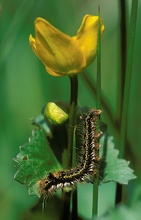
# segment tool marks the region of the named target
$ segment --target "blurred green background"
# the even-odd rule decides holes
[[[14,173],[16,172],[12,158],[15,158],[19,151],[19,146],[25,143],[31,135],[32,127],[30,123],[30,119],[39,114],[42,108],[47,102],[55,100],[69,101],[69,80],[65,77],[54,77],[47,74],[43,65],[32,52],[28,40],[30,32],[34,35],[34,20],[38,17],[42,17],[46,19],[59,29],[70,35],[75,35],[81,23],[83,16],[88,13],[89,14],[97,15],[97,9],[99,4],[101,8],[101,13],[105,26],[105,31],[102,41],[102,92],[105,102],[108,105],[113,125],[118,113],[118,95],[120,92],[119,82],[120,60],[120,44],[119,40],[120,32],[120,12],[119,1],[87,0],[29,0],[17,0],[13,1],[7,0],[1,0],[0,3],[0,96],[0,191],[0,219],[9,220],[21,219],[21,216],[33,205],[37,198],[29,196],[26,187],[13,180]],[[125,202],[129,204],[141,197],[141,189],[140,182],[141,176],[140,172],[141,156],[141,69],[141,45],[140,41],[141,37],[141,31],[140,27],[141,21],[141,1],[138,8],[137,29],[135,43],[132,80],[131,84],[130,103],[128,114],[128,124],[127,133],[128,145],[126,147],[126,158],[131,161],[131,167],[134,169],[138,179],[131,182],[125,190]],[[105,186],[100,186],[100,198],[101,214],[107,209],[112,207],[114,195],[110,191],[115,189],[115,184],[105,184]],[[93,96],[79,75],[79,102],[80,106],[95,107],[95,101]],[[79,190],[80,200],[83,202],[81,191],[85,192],[84,198],[86,202],[79,205],[79,212],[86,218],[90,218],[91,211],[85,204],[89,204],[91,194],[86,192],[83,185]],[[96,71],[96,62],[87,69],[91,75],[94,74],[93,80],[95,79]],[[127,22],[129,24],[131,0],[127,1]],[[103,116],[102,120],[107,124],[109,123],[105,109],[103,109]],[[111,135],[115,135],[117,127],[111,128],[109,125],[108,130]]]

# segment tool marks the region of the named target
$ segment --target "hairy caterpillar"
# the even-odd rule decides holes
[[[38,182],[40,194],[41,196],[50,194],[58,189],[62,189],[65,187],[70,187],[74,185],[75,183],[80,182],[89,181],[91,177],[92,178],[94,179],[94,178],[97,174],[98,169],[99,153],[99,138],[102,132],[101,131],[97,131],[97,127],[96,125],[101,113],[101,110],[92,109],[86,116],[84,120],[84,140],[83,142],[84,152],[82,161],[76,165],[77,166],[71,169],[50,173],[43,179],[39,180]]]

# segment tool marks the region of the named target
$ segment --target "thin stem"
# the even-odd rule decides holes
[[[74,164],[75,158],[76,154],[75,156],[74,135],[74,130],[76,125],[77,115],[77,107],[78,89],[78,80],[77,76],[72,76],[70,77],[71,91],[70,102],[69,119],[68,137],[68,168],[73,166]],[[72,196],[72,219],[77,219],[77,205],[75,208],[75,206],[77,202],[77,193],[73,193]],[[69,193],[69,202],[71,197],[71,196]]]
[[[127,117],[129,101],[130,88],[131,82],[132,68],[133,58],[133,54],[135,37],[136,21],[137,17],[138,1],[139,0],[132,0],[131,18],[130,23],[128,39],[128,47],[127,60],[126,73],[125,84],[123,102],[123,106],[121,123],[120,140],[120,153],[119,155],[122,159],[124,156],[125,147],[126,133]]]
[[[126,14],[126,1],[124,0],[120,0],[120,9],[121,13],[120,20],[120,49],[121,65],[120,63],[121,67],[121,72],[120,70],[121,76],[120,75],[121,80],[121,97],[123,101],[123,94],[125,82],[125,76],[126,64],[127,48],[127,31]]]
[[[77,187],[76,185],[75,190],[72,194],[72,220],[77,220],[78,218],[78,211],[77,200],[78,196],[77,191]],[[74,129],[73,141],[73,145],[72,160],[72,166],[73,168],[76,164],[76,135],[75,137],[76,130],[76,126]]]
[[[73,141],[74,129],[76,125],[77,113],[77,105],[78,89],[78,80],[77,76],[71,76],[70,78],[71,90],[70,103],[69,120],[68,137],[68,167],[72,167],[72,159],[73,145]]]
[[[97,94],[96,105],[97,109],[100,109],[101,107],[101,36],[100,38],[101,32],[100,17],[100,8],[97,10],[99,11],[99,15],[98,28],[98,41],[97,56]]]
[[[96,104],[98,110],[99,109],[101,108],[101,41],[100,36],[101,32],[100,15],[100,6],[98,9],[99,18],[98,23],[98,40],[97,57],[97,100],[96,98],[97,102]],[[97,173],[97,175],[94,181],[93,186],[93,203],[92,218],[94,219],[98,212],[98,191],[99,177],[99,173]],[[97,132],[99,131],[100,123],[99,121],[97,124],[98,128],[97,126]]]
[[[127,49],[127,30],[126,13],[126,4],[125,0],[120,0],[119,5],[120,3],[120,67],[118,81],[118,85],[117,102],[117,112],[116,117],[115,126],[120,132],[120,122],[122,113],[123,103],[123,99],[125,80],[126,65]],[[115,204],[119,204],[121,202],[122,198],[122,196],[123,188],[121,184],[117,183],[116,190],[116,199]],[[119,138],[117,141],[118,147],[119,145]]]
[[[94,181],[93,188],[93,200],[92,215],[92,219],[94,220],[95,218],[96,215],[97,217],[98,209],[98,184],[99,180],[98,182],[98,176],[97,176]]]
[[[78,212],[77,199],[77,189],[73,192],[72,197],[72,220],[77,220],[78,218]]]
[[[63,211],[61,219],[69,220],[70,218],[70,204],[71,192],[63,192],[62,196],[63,206]]]
[[[117,89],[118,87],[117,100],[117,105],[116,116],[115,125],[120,131],[120,123],[122,111],[123,105],[122,107],[123,101],[124,88],[125,82],[125,77],[126,67],[127,49],[127,30],[126,13],[126,7],[127,9],[126,1],[124,0],[120,0],[119,3],[120,9],[119,7],[120,13],[120,52],[119,69],[118,78],[118,82]],[[119,142],[118,145],[119,147]]]

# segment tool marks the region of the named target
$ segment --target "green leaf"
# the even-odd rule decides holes
[[[29,142],[26,144],[20,147],[20,152],[14,160],[16,161],[18,170],[15,174],[14,179],[19,182],[26,185],[27,188],[30,195],[35,195],[36,193],[39,197],[40,195],[38,188],[38,181],[43,178],[50,172],[60,169],[61,169],[61,166],[58,161],[54,155],[53,151],[51,149],[46,137],[45,132],[43,129],[38,129],[33,131],[32,136],[33,137],[29,138]]]
[[[100,155],[103,159],[102,158],[100,167],[101,166],[100,170],[104,170],[103,180],[102,181],[104,182],[115,181],[121,184],[128,184],[129,181],[136,178],[137,177],[133,174],[133,170],[129,167],[129,162],[123,159],[119,159],[118,157],[119,151],[116,149],[114,147],[113,137],[109,136],[103,136],[101,139],[101,144],[102,146],[100,150]],[[106,157],[106,161],[104,161],[105,159]]]
[[[95,220],[120,220],[118,219],[123,220],[139,220],[141,218],[140,207],[141,206],[132,207],[134,208],[129,208],[125,206],[122,205],[120,206],[116,209],[109,212],[111,213],[104,215],[106,216],[103,216],[95,218]]]

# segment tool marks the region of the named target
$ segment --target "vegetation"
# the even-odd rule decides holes
[[[69,219],[71,215],[73,219],[120,219],[139,219],[140,213],[139,207],[141,202],[140,197],[141,192],[140,183],[141,176],[140,171],[140,114],[141,110],[140,97],[140,73],[139,47],[140,31],[139,27],[140,19],[138,0],[130,2],[121,0],[120,3],[116,1],[100,2],[79,0],[59,1],[20,1],[16,3],[2,0],[0,9],[1,21],[1,33],[0,38],[1,56],[0,60],[1,76],[0,84],[1,96],[1,110],[0,114],[1,125],[0,129],[1,151],[0,157],[1,165],[0,171],[1,175],[1,208],[0,218],[9,220],[22,219]],[[29,35],[34,32],[34,20],[38,17],[43,17],[67,35],[74,36],[85,14],[98,15],[98,3],[100,7],[100,13],[106,29],[100,41],[100,21],[98,28],[98,52],[96,61],[77,76],[62,77],[55,77],[48,74],[40,60],[33,54],[28,41]],[[75,154],[80,155],[77,147],[77,131],[79,136],[80,130],[73,130],[71,125],[79,127],[78,117],[86,111],[86,105],[89,110],[95,107],[102,109],[101,120],[104,127],[101,139],[99,177],[92,183],[78,184],[71,198],[70,192],[65,192],[62,197],[58,194],[53,195],[45,201],[41,198],[37,183],[48,172],[69,168],[75,164]],[[59,108],[59,118],[49,118],[50,114],[45,105],[55,100],[60,100],[56,103]],[[76,148],[76,152],[71,149],[72,143]],[[48,142],[45,136],[49,139],[53,138],[53,142]],[[16,182],[14,178],[21,183],[26,185],[26,187]],[[41,114],[46,109],[45,117]],[[70,108],[65,104],[70,102]],[[59,121],[60,125],[54,124]],[[70,212],[70,203],[72,208]],[[12,159],[16,160],[16,164]],[[29,141],[26,140],[31,137]]]

